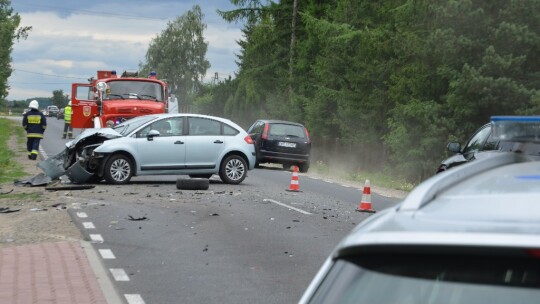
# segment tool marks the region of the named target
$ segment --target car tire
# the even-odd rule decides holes
[[[134,171],[134,167],[131,160],[126,156],[121,154],[117,154],[110,157],[105,166],[104,175],[105,179],[110,183],[115,184],[124,184],[128,183],[133,175]]]
[[[213,174],[190,174],[189,177],[192,178],[197,178],[210,179]]]
[[[196,178],[192,179],[178,178],[176,182],[176,188],[180,190],[208,190],[209,188],[209,180],[205,178]]]
[[[103,177],[101,177],[96,174],[92,175],[87,181],[87,182],[92,184],[99,183],[103,180]]]
[[[247,175],[248,166],[244,158],[238,155],[230,155],[223,160],[221,164],[219,173],[220,177],[224,183],[229,184],[240,184],[244,180]]]
[[[310,162],[304,162],[306,163],[298,164],[299,172],[303,173],[307,173],[309,169],[310,164],[308,163]]]

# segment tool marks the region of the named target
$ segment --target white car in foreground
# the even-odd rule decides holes
[[[540,142],[540,117],[492,117],[492,127],[496,140],[510,141],[520,146],[513,152],[499,152],[490,157],[477,160],[438,174],[417,186],[399,206],[384,210],[363,221],[341,242],[326,261],[301,298],[299,304],[383,304],[393,303],[413,304],[420,303],[453,304],[538,303],[540,298],[540,161],[535,157],[521,152],[529,145]]]

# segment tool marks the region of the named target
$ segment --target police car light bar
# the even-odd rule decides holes
[[[540,141],[540,116],[492,116],[491,119],[492,129],[492,133],[495,140],[508,141],[522,141],[527,142],[536,141]]]

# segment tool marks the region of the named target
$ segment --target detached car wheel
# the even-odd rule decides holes
[[[115,184],[127,184],[133,175],[134,171],[134,167],[130,159],[126,156],[118,154],[110,157],[105,166],[104,175],[105,179],[110,183]]]
[[[209,180],[204,178],[187,179],[179,178],[178,178],[176,182],[176,185],[177,189],[182,190],[208,190],[209,188]]]
[[[214,174],[190,174],[189,177],[192,178],[202,178],[207,179],[212,178],[210,177]]]
[[[230,155],[223,160],[221,164],[220,172],[219,173],[220,177],[224,183],[231,184],[239,184],[244,180],[247,175],[247,171],[248,169],[246,161],[240,156],[236,155]]]

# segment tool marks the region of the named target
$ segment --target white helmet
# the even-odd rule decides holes
[[[72,104],[71,99],[68,103],[68,106],[71,106]]]
[[[38,110],[39,108],[39,104],[37,100],[32,100],[29,105],[29,108]]]

